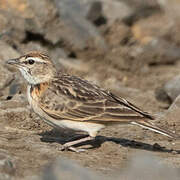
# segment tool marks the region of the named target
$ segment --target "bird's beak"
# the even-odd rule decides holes
[[[13,65],[19,65],[20,63],[19,59],[17,58],[15,59],[11,59],[5,62],[8,64]]]

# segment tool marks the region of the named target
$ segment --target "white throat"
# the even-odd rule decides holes
[[[25,79],[26,81],[27,79],[28,84],[33,84],[33,85],[41,83],[45,81],[44,79],[37,78],[32,76],[28,71],[27,68],[23,67],[19,68],[19,69],[21,73]]]

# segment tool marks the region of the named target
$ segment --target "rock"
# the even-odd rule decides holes
[[[17,52],[7,44],[1,41],[0,42],[0,50],[1,48],[0,55],[0,96],[4,95],[5,93],[7,94],[6,88],[10,85],[15,78],[13,73],[9,71],[14,70],[14,68],[10,69],[8,69],[8,67],[5,62],[6,60],[19,56],[18,52]]]
[[[6,32],[9,30],[7,20],[5,16],[0,13],[0,28],[1,26],[0,39],[5,33]]]
[[[86,179],[91,180],[96,180],[103,179],[95,173],[83,167],[82,167],[76,163],[74,161],[62,158],[58,158],[55,162],[53,162],[47,166],[46,167],[42,176],[42,180],[50,179],[65,180],[71,179],[76,180],[82,180]]]
[[[11,157],[6,153],[2,151],[1,153],[0,151],[0,179],[3,180],[11,180],[12,178],[15,174],[15,169],[16,171],[14,163],[12,159],[12,157]]]
[[[106,37],[106,41],[107,41],[109,46],[112,48],[112,52],[113,50],[113,49],[118,47],[122,45],[126,45],[126,44],[131,37],[132,36],[131,31],[131,29],[123,23],[119,21],[117,21],[112,24],[111,25],[108,29],[105,35]]]
[[[14,57],[18,57],[21,55],[9,45],[6,43],[0,40],[0,50],[1,48],[0,55],[0,63],[6,64],[5,63],[5,61],[9,59],[16,58]]]
[[[147,2],[148,1],[138,0],[127,0],[126,3],[128,6],[133,7],[133,13],[129,16],[122,21],[126,24],[126,25],[131,26],[135,23],[141,19],[145,19],[150,16],[154,14],[162,12],[160,5],[158,1],[158,0],[149,1]]]
[[[180,2],[177,0],[163,0],[165,1],[158,0],[161,7],[170,18],[174,19],[178,19],[180,16]]]
[[[59,66],[57,66],[58,70],[64,71],[62,70],[67,70],[67,71],[72,73],[73,75],[72,71],[79,72],[83,72],[87,73],[88,72],[90,68],[89,69],[88,63],[84,63],[83,61],[79,59],[65,58],[59,58],[58,60],[57,58],[55,64]]]
[[[155,96],[157,100],[168,103],[169,104],[172,102],[170,98],[162,87],[160,88],[156,88],[155,92]]]
[[[20,73],[14,74],[13,73],[13,78],[9,79],[6,82],[1,90],[2,94],[1,100],[9,100],[13,98],[14,98],[14,96],[21,94],[25,94],[26,92],[26,86],[24,82],[24,80],[22,76],[20,76]]]
[[[171,100],[173,102],[180,93],[180,75],[177,76],[170,80],[166,83],[165,84],[163,88],[165,92]]]
[[[178,110],[180,106],[180,96],[177,96],[175,100],[169,108],[167,113],[172,112],[170,111]],[[177,117],[179,117],[178,115]]]
[[[142,43],[146,43],[153,39],[154,38],[162,38],[162,39],[170,41],[170,45],[172,42],[172,44],[179,45],[180,41],[180,37],[179,33],[180,29],[179,30],[180,25],[179,21],[180,17],[180,7],[179,9],[180,2],[177,0],[166,0],[162,1],[158,0],[159,7],[163,10],[156,13],[154,13],[150,16],[146,18],[143,18],[136,22],[132,27],[132,31],[134,36],[138,41]],[[150,1],[148,2],[152,2],[154,1]]]
[[[125,24],[130,25],[134,23],[136,21],[140,19],[150,15],[157,11],[159,11],[159,3],[156,1],[150,1],[146,2],[137,0],[130,0],[124,1],[114,0],[108,1],[110,0],[99,0],[101,3],[102,9],[102,13],[107,21],[108,26],[109,26],[117,20],[119,21],[123,21]]]
[[[94,40],[95,44],[101,46],[105,46],[104,40],[100,35],[98,31],[84,16],[85,15],[84,10],[84,6],[80,4],[80,1],[70,2],[73,0],[64,1],[66,0],[59,1],[53,0],[55,1],[44,1],[40,3],[34,0],[29,2],[30,7],[33,11],[33,15],[35,19],[30,18],[27,22],[27,30],[36,34],[41,34],[45,36],[43,37],[52,43],[55,44],[63,40],[67,43],[74,46],[76,48],[83,48],[87,47],[87,41]],[[43,11],[44,8],[47,11]],[[48,17],[46,19],[43,17]]]
[[[173,43],[174,42],[169,42],[163,39],[152,39],[150,42],[145,45],[141,45],[132,47],[130,52],[129,54],[130,58],[137,59],[140,61],[141,61],[141,65],[142,67],[142,63],[153,65],[162,64],[173,64],[180,59],[180,48]]]
[[[172,30],[173,25],[174,24],[170,22],[168,17],[166,16],[168,15],[160,14],[156,14],[147,18],[142,19],[135,23],[132,27],[132,34],[135,39],[140,43],[143,44],[147,44],[151,42],[154,39],[160,38],[164,36],[170,31]]]
[[[48,0],[39,2],[35,0],[15,0],[16,4],[12,5],[9,0],[6,3],[4,2],[2,7],[0,7],[0,18],[2,25],[6,31],[10,31],[10,35],[6,36],[5,40],[10,44],[23,52],[27,51],[27,48],[23,49],[22,45],[27,44],[31,41],[37,42],[49,50],[56,49],[60,50],[63,43],[67,51],[74,52],[77,50],[84,50],[85,48],[96,49],[103,52],[106,50],[107,46],[103,38],[96,27],[89,21],[96,21],[99,17],[98,13],[101,8],[100,3],[96,1],[86,10],[85,5],[80,1],[66,0],[58,1],[56,0],[52,1]],[[34,46],[33,49],[37,49],[38,51],[38,47]],[[96,16],[92,12],[96,12]],[[14,21],[14,17],[16,17],[16,21]],[[52,54],[58,53],[54,51]]]
[[[128,6],[125,1],[111,0],[112,1],[106,0],[100,0],[100,1],[102,4],[102,12],[104,16],[107,20],[108,22],[108,26],[111,26],[113,22],[114,23],[117,20],[121,21],[122,20],[130,16],[133,12],[133,8],[130,8],[133,6]]]
[[[111,78],[107,78],[104,82],[106,88],[107,87],[112,90],[116,92],[122,97],[127,97],[129,98],[136,97],[140,94],[144,94],[143,93],[141,90],[133,88],[127,87],[124,85],[123,84],[123,83],[118,82],[118,80],[114,77],[109,77]]]
[[[127,5],[131,6],[136,9],[140,8],[141,7],[156,7],[160,5],[160,4],[159,0],[146,1],[142,0],[126,0]]]
[[[25,35],[25,30],[24,32],[25,26],[25,18],[30,18],[32,14],[30,10],[28,9],[28,5],[26,0],[13,0],[13,4],[11,0],[9,0],[1,2],[0,11],[0,18],[1,16],[4,18],[3,21],[3,25],[2,27],[4,30],[9,32],[9,37],[8,39],[12,41],[12,37],[13,38],[16,40],[20,40],[24,39]],[[15,18],[16,20],[13,19]]]
[[[6,88],[11,82],[14,78],[12,73],[8,71],[5,67],[1,65],[0,68],[0,91],[4,90],[4,88]]]
[[[56,180],[71,180],[69,179],[78,180],[82,180],[86,179],[91,180],[110,180],[125,179],[129,180],[132,179],[136,180],[143,179],[151,180],[153,177],[153,179],[157,179],[170,180],[168,179],[178,180],[179,178],[179,173],[178,168],[173,167],[172,168],[173,164],[167,165],[164,161],[164,160],[156,156],[151,153],[137,153],[132,155],[131,159],[126,163],[126,167],[118,170],[113,170],[113,174],[109,175],[110,174],[103,175],[92,171],[79,165],[75,162],[74,161],[62,158],[58,158],[56,161],[52,162],[48,165],[46,165],[43,172],[41,176],[38,176],[26,177],[25,180],[45,180],[49,179]],[[115,148],[113,152],[112,148],[109,148],[109,151],[105,158],[111,158],[110,154],[115,153],[116,155]],[[117,148],[118,146],[116,143],[106,142],[102,144],[104,145],[105,144],[110,146],[115,145]],[[111,169],[104,167],[103,170],[107,172]],[[126,156],[125,157],[124,155],[123,160],[125,160]]]
[[[59,1],[58,0],[54,0],[56,6],[58,10],[58,13],[60,17],[61,25],[61,26],[58,32],[56,27],[56,32],[51,33],[49,37],[47,34],[47,38],[53,38],[57,41],[57,37],[61,37],[67,42],[73,46],[78,49],[83,49],[89,46],[90,47],[96,46],[99,49],[105,50],[106,49],[106,45],[104,40],[94,25],[91,24],[83,15],[83,6],[81,6],[80,1],[67,0],[63,0]]]
[[[34,0],[26,0],[28,5],[28,9],[31,10],[31,17],[30,15],[27,19],[26,17],[26,27],[25,27],[27,31],[34,33],[45,35],[47,32],[47,24],[49,24],[48,26],[52,24],[52,20],[55,16],[56,12],[56,10],[54,7],[52,2],[48,0],[49,1],[42,1],[38,2]],[[46,11],[43,10],[46,9]]]
[[[81,12],[84,17],[93,23],[94,23],[99,20],[99,19],[103,17],[102,7],[102,3],[100,1],[94,0],[82,0],[84,1],[79,1],[79,2],[83,7]]]
[[[178,134],[180,135],[180,120],[179,122],[180,113],[179,108],[180,110],[180,94],[179,97],[178,95],[172,104],[168,109],[162,116],[161,118],[161,122],[167,122],[168,130],[169,128],[169,127]]]
[[[156,89],[156,92],[155,93],[158,100],[165,101],[171,103],[180,95],[180,75],[179,75],[175,76],[175,77],[171,79],[163,85],[163,87]]]
[[[20,56],[20,54],[8,44],[0,40],[0,50],[1,48],[0,55],[0,96],[4,96],[3,99],[5,99],[11,96],[11,97],[20,92],[22,93],[26,92],[24,90],[24,80],[22,76],[20,74],[17,69],[5,63],[9,59],[15,58]]]
[[[167,165],[164,163],[164,159],[158,158],[160,157],[155,156],[151,153],[138,154],[138,153],[133,156],[132,157],[131,161],[128,162],[127,168],[119,173],[119,178],[116,179],[125,179],[129,180],[132,179],[136,180],[143,179],[150,180],[154,179],[165,180],[174,179],[172,180],[177,180],[179,179],[179,175],[178,168],[174,168],[172,164]]]
[[[112,45],[112,51],[105,56],[117,67],[120,67],[127,70],[132,69],[135,71],[141,71],[143,66],[154,65],[169,64],[173,64],[180,59],[180,49],[178,43],[174,39],[172,31],[174,32],[174,22],[170,21],[168,16],[160,11],[160,12],[154,14],[150,16],[144,17],[133,23],[132,26],[128,26],[121,22],[117,21],[110,26],[109,31],[106,35],[108,44]],[[155,3],[154,5],[148,2],[136,1],[131,0],[126,2],[129,6],[132,2],[132,8],[137,9],[142,6],[152,8],[158,9],[158,4]],[[140,2],[137,8],[134,2]]]
[[[62,48],[56,47],[52,49],[54,50],[50,52],[50,56],[56,65],[56,60],[60,58],[67,58],[68,55],[67,54]]]
[[[170,22],[167,24],[171,24],[171,29],[166,33],[165,37],[169,39],[173,42],[179,45],[180,41],[180,32],[179,34],[180,28],[180,1],[176,0],[165,0],[163,1],[159,0],[159,2],[164,12],[165,15],[166,13],[167,19]],[[162,29],[164,28],[161,28],[162,32],[163,31]]]

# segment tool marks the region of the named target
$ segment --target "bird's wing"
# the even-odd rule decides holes
[[[73,76],[63,75],[62,76],[53,81],[49,87],[42,95],[39,99],[40,106],[42,110],[50,116],[58,120],[62,120],[63,119],[68,120],[79,121],[102,122],[100,123],[107,122],[118,122],[116,121],[127,123],[125,122],[133,121],[144,118],[152,118],[149,114],[142,111],[124,99],[116,96],[111,93],[100,88],[99,87],[79,78]]]

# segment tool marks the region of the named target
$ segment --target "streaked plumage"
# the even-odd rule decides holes
[[[135,124],[170,137],[179,137],[175,134],[167,131],[153,125],[151,121],[154,119],[151,115],[143,111],[124,99],[115,95],[108,91],[104,90],[99,87],[77,77],[68,75],[67,74],[57,73],[53,65],[48,56],[37,52],[33,52],[21,57],[14,63],[21,71],[23,75],[28,82],[28,99],[31,106],[36,113],[52,126],[59,127],[69,128],[77,130],[86,131],[91,137],[95,137],[98,131],[108,125],[115,124]],[[81,140],[66,144],[68,147],[77,143]],[[34,64],[29,64],[30,60],[34,60]],[[82,139],[82,141],[89,140],[90,139]],[[11,59],[10,64],[13,64]],[[30,73],[27,76],[26,73]]]

